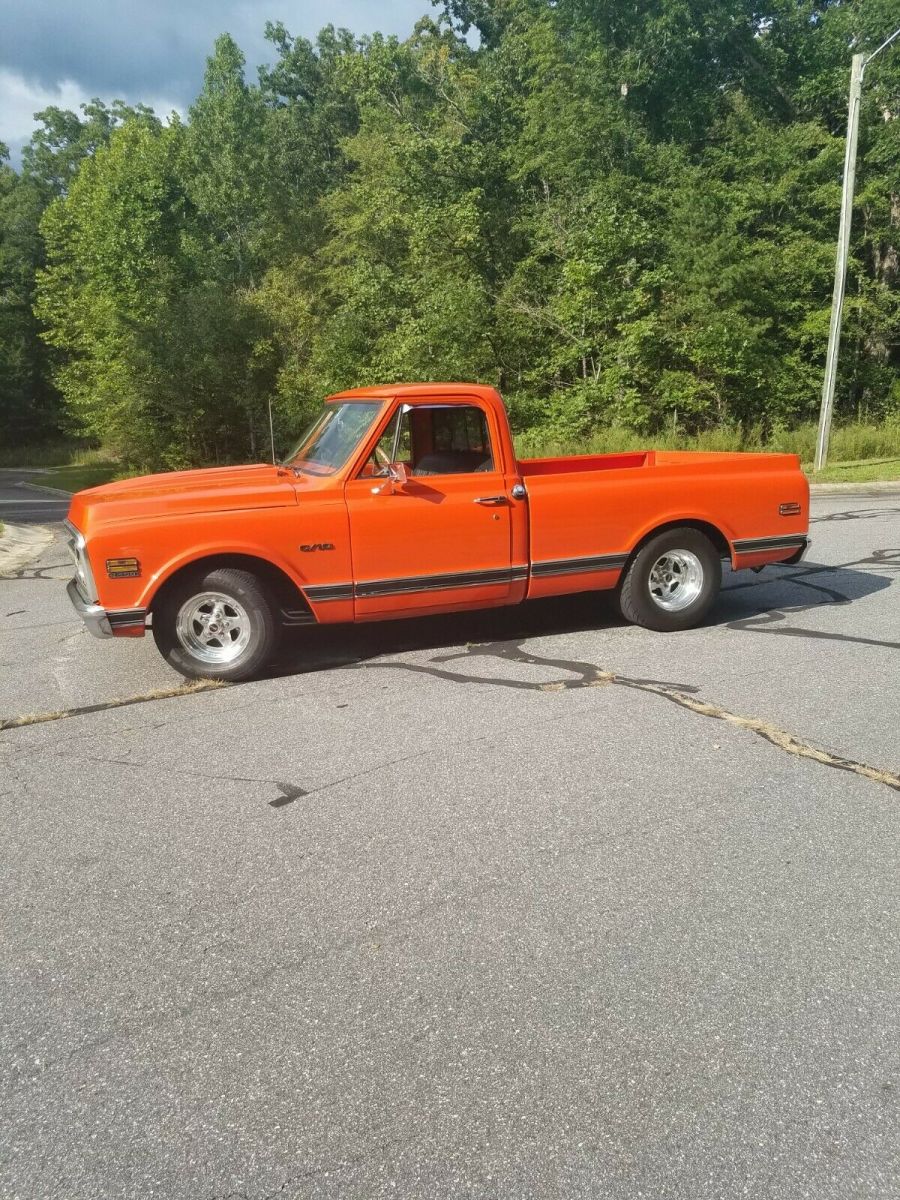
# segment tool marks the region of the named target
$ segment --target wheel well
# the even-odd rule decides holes
[[[257,577],[272,597],[284,624],[299,624],[314,623],[315,617],[303,593],[285,572],[267,560],[250,555],[236,554],[216,554],[194,560],[175,571],[161,586],[152,598],[149,608],[151,613],[173,585],[193,573],[221,568],[232,568],[246,571]]]
[[[731,559],[732,553],[731,547],[727,539],[718,528],[706,521],[692,520],[675,520],[659,526],[647,533],[637,544],[633,549],[629,557],[630,562],[633,558],[648,541],[660,534],[676,528],[691,528],[706,535],[724,559]]]

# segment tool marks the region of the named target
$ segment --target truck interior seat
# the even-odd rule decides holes
[[[492,470],[492,462],[490,457],[479,451],[468,451],[458,450],[424,454],[411,471],[413,476],[421,476],[482,472]]]

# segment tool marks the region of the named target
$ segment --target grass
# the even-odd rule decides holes
[[[74,492],[109,482],[121,472],[121,465],[115,462],[100,462],[84,465],[74,465],[54,468],[41,474],[30,477],[29,482],[37,486],[53,488],[68,492]]]
[[[517,452],[523,457],[575,454],[601,454],[653,448],[663,450],[690,450],[726,452],[745,451],[798,453],[804,463],[814,459],[817,430],[815,423],[807,423],[792,430],[773,430],[765,434],[759,425],[748,429],[729,427],[716,428],[691,436],[677,430],[668,429],[655,434],[644,434],[622,426],[604,427],[583,438],[555,438],[551,431],[539,428],[528,431],[515,437]],[[856,462],[869,459],[890,459],[900,455],[900,421],[896,420],[879,425],[856,423],[833,427],[831,436],[829,457],[834,462]]]
[[[746,431],[736,428],[718,428],[690,436],[670,429],[655,435],[645,435],[625,427],[606,427],[584,438],[554,438],[548,430],[533,429],[515,438],[517,452],[522,458],[559,455],[612,453],[646,449],[731,452],[744,451],[792,453],[799,454],[805,471],[815,482],[868,482],[900,478],[900,420],[880,425],[854,423],[834,427],[831,434],[828,468],[817,474],[812,471],[817,433],[816,423],[808,423],[793,430],[774,430],[765,435],[759,426]]]
[[[833,462],[819,473],[813,472],[810,464],[804,464],[804,469],[809,476],[811,482],[833,483],[838,482],[872,482],[900,480],[900,456],[891,458],[868,459],[851,462]]]
[[[33,468],[78,465],[89,465],[107,460],[109,456],[108,452],[89,443],[63,440],[8,446],[0,446],[0,468],[9,467],[20,467]]]

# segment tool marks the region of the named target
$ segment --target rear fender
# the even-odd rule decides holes
[[[649,539],[672,528],[687,526],[705,533],[719,550],[723,558],[733,561],[733,532],[722,522],[696,512],[690,512],[675,516],[670,516],[663,522],[656,521],[648,524],[638,535],[630,551],[631,559]]]

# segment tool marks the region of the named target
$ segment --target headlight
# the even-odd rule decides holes
[[[95,603],[97,599],[96,589],[91,570],[84,537],[74,526],[66,522],[68,533],[67,546],[73,561],[77,586],[84,600],[89,603]]]

